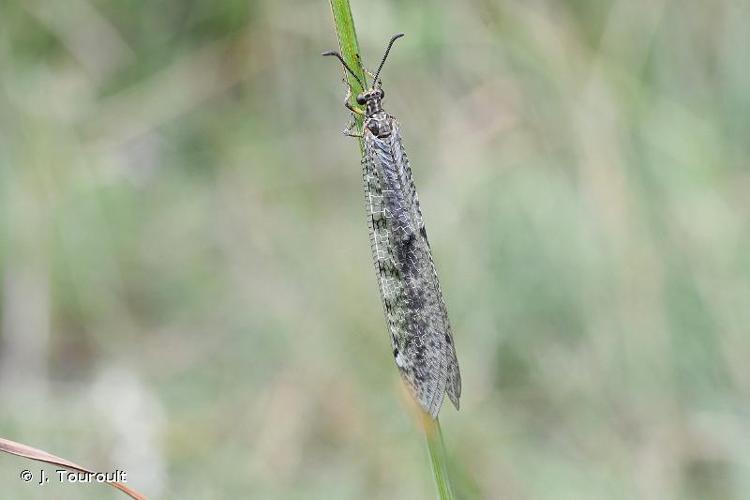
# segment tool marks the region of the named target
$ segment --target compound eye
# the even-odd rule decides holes
[[[378,89],[379,94],[379,98],[382,99],[383,99],[385,94],[384,95],[384,90],[382,89]]]
[[[356,99],[356,102],[360,105],[365,105],[367,100],[363,94],[359,94]]]

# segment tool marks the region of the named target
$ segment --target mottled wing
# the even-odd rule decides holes
[[[401,173],[402,183],[407,193],[412,219],[419,230],[419,234],[423,241],[427,257],[423,271],[427,275],[431,275],[431,281],[434,285],[435,295],[434,306],[435,323],[441,323],[444,329],[446,345],[446,354],[448,358],[446,392],[454,405],[458,410],[461,391],[461,377],[451,328],[445,304],[431,252],[431,248],[429,243],[409,162],[403,144],[397,120],[392,119],[392,125],[394,132],[392,136],[392,147],[397,164],[402,165]]]
[[[434,418],[438,415],[446,391],[457,409],[460,395],[460,377],[449,323],[433,262],[411,174],[395,120],[392,119],[393,131],[389,137],[381,139],[366,131],[364,136],[366,152],[363,163],[365,193],[373,255],[386,317],[390,332],[396,364],[422,405]]]

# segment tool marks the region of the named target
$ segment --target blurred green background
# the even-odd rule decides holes
[[[125,469],[132,486],[155,498],[404,499],[435,498],[424,442],[410,416],[393,362],[370,257],[356,142],[339,134],[348,119],[339,64],[318,55],[337,46],[327,1],[229,0],[8,0],[0,3],[0,436],[39,447],[99,470]],[[392,32],[405,31],[383,73],[387,109],[401,120],[455,335],[465,385],[460,413],[445,405],[441,417],[455,490],[464,499],[741,499],[750,497],[750,171],[750,65],[748,61],[750,4],[746,1],[572,0],[351,1],[365,64],[375,67]],[[35,463],[2,454],[0,480],[3,498],[122,499],[106,486],[25,485],[17,474]]]

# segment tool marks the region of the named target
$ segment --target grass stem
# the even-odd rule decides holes
[[[433,420],[429,415],[424,414],[422,420],[425,435],[434,478],[438,492],[438,498],[441,500],[453,500],[455,499],[450,482],[447,467],[447,456],[443,440],[440,424],[438,419]]]
[[[349,0],[330,0],[331,7],[338,40],[341,55],[360,80],[362,82],[366,83],[366,76],[359,57],[360,51],[350,7]],[[344,72],[348,82],[352,89],[351,104],[356,105],[355,99],[357,94],[365,90],[354,77],[346,72]],[[363,116],[356,113],[354,117],[357,131],[361,133],[363,124]],[[360,139],[360,149],[363,150],[363,145]]]

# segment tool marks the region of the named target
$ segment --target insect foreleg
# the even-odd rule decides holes
[[[368,76],[372,79],[374,80],[375,76],[375,74],[367,69],[363,64],[362,65],[361,59],[359,54],[357,54],[357,58],[359,63],[363,70],[366,74]]]
[[[364,116],[365,112],[363,110],[359,109],[352,105],[350,101],[352,94],[352,89],[345,77],[343,80],[347,88],[347,90],[344,102],[345,107],[354,113],[360,115]]]
[[[343,134],[347,136],[352,137],[362,138],[364,134],[355,132],[352,131],[355,129],[356,124],[355,120],[352,118],[347,126],[342,132]]]

